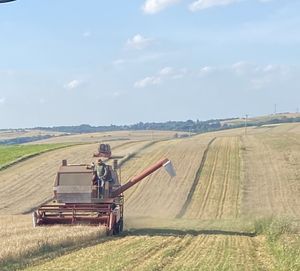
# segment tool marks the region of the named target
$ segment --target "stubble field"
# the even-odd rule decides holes
[[[86,238],[84,246],[76,245],[75,241],[71,244],[60,243],[50,234],[47,238],[50,244],[47,249],[41,251],[42,257],[34,249],[25,265],[22,261],[26,251],[14,256],[13,247],[16,242],[23,242],[21,236],[9,243],[6,236],[13,235],[13,228],[17,228],[18,232],[34,236],[38,232],[29,226],[30,217],[22,214],[51,198],[53,178],[62,157],[74,162],[89,162],[97,144],[75,146],[50,152],[23,162],[0,172],[1,230],[6,232],[0,238],[0,242],[12,246],[10,256],[2,256],[1,269],[12,270],[19,268],[30,270],[274,270],[300,270],[299,254],[300,250],[299,228],[300,210],[300,124],[287,124],[269,127],[249,128],[246,136],[243,128],[199,135],[184,139],[148,140],[129,142],[114,142],[113,152],[124,156],[121,174],[123,182],[152,163],[164,157],[171,158],[178,174],[174,179],[170,179],[164,171],[157,172],[125,193],[125,232],[119,237],[90,238],[95,232],[81,228],[86,237],[79,236],[78,241]],[[59,234],[72,233],[76,234],[76,227],[57,227],[52,229]],[[40,228],[38,233],[41,237],[48,232],[49,228]],[[12,214],[16,214],[10,223],[6,222]],[[53,247],[57,248],[55,254],[51,252]]]

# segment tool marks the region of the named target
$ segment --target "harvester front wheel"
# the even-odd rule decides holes
[[[119,222],[115,224],[113,230],[113,235],[118,235],[120,231],[119,226]]]
[[[119,221],[119,225],[120,223],[119,228],[119,232],[121,233],[123,230],[123,219],[122,217]]]

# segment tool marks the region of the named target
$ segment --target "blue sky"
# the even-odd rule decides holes
[[[252,116],[272,113],[276,103],[279,112],[294,111],[300,106],[300,0],[168,0],[110,1],[88,0],[84,1],[64,0],[18,0],[7,4],[0,4],[0,128],[8,128],[80,124],[87,123],[94,125],[129,124],[141,121],[156,121],[222,118],[248,115]]]

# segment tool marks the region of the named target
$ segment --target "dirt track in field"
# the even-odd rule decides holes
[[[211,145],[216,139],[216,137],[212,138],[207,145],[206,149],[204,150],[203,155],[201,160],[200,165],[196,173],[193,183],[187,196],[186,200],[183,205],[180,211],[176,216],[176,218],[182,218],[188,209],[194,195],[196,188],[199,184],[201,175],[207,159],[207,155],[210,150]]]

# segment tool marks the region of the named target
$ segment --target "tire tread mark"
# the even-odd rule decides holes
[[[215,138],[211,139],[206,148],[204,152],[201,160],[200,165],[197,171],[192,185],[185,202],[182,207],[178,214],[177,213],[176,218],[182,218],[186,212],[190,204],[194,194],[196,188],[200,180],[200,177],[206,161],[208,152],[212,144],[216,139],[216,137],[213,137]]]
[[[225,156],[226,165],[225,176],[223,184],[221,199],[218,205],[218,209],[216,217],[217,219],[221,219],[221,218],[223,214],[224,206],[227,194],[227,192],[229,184],[229,172],[231,165],[231,159],[230,161],[231,155],[230,155],[231,153],[230,146],[227,145],[226,148],[226,158]],[[232,142],[227,143],[230,145],[231,143]]]

